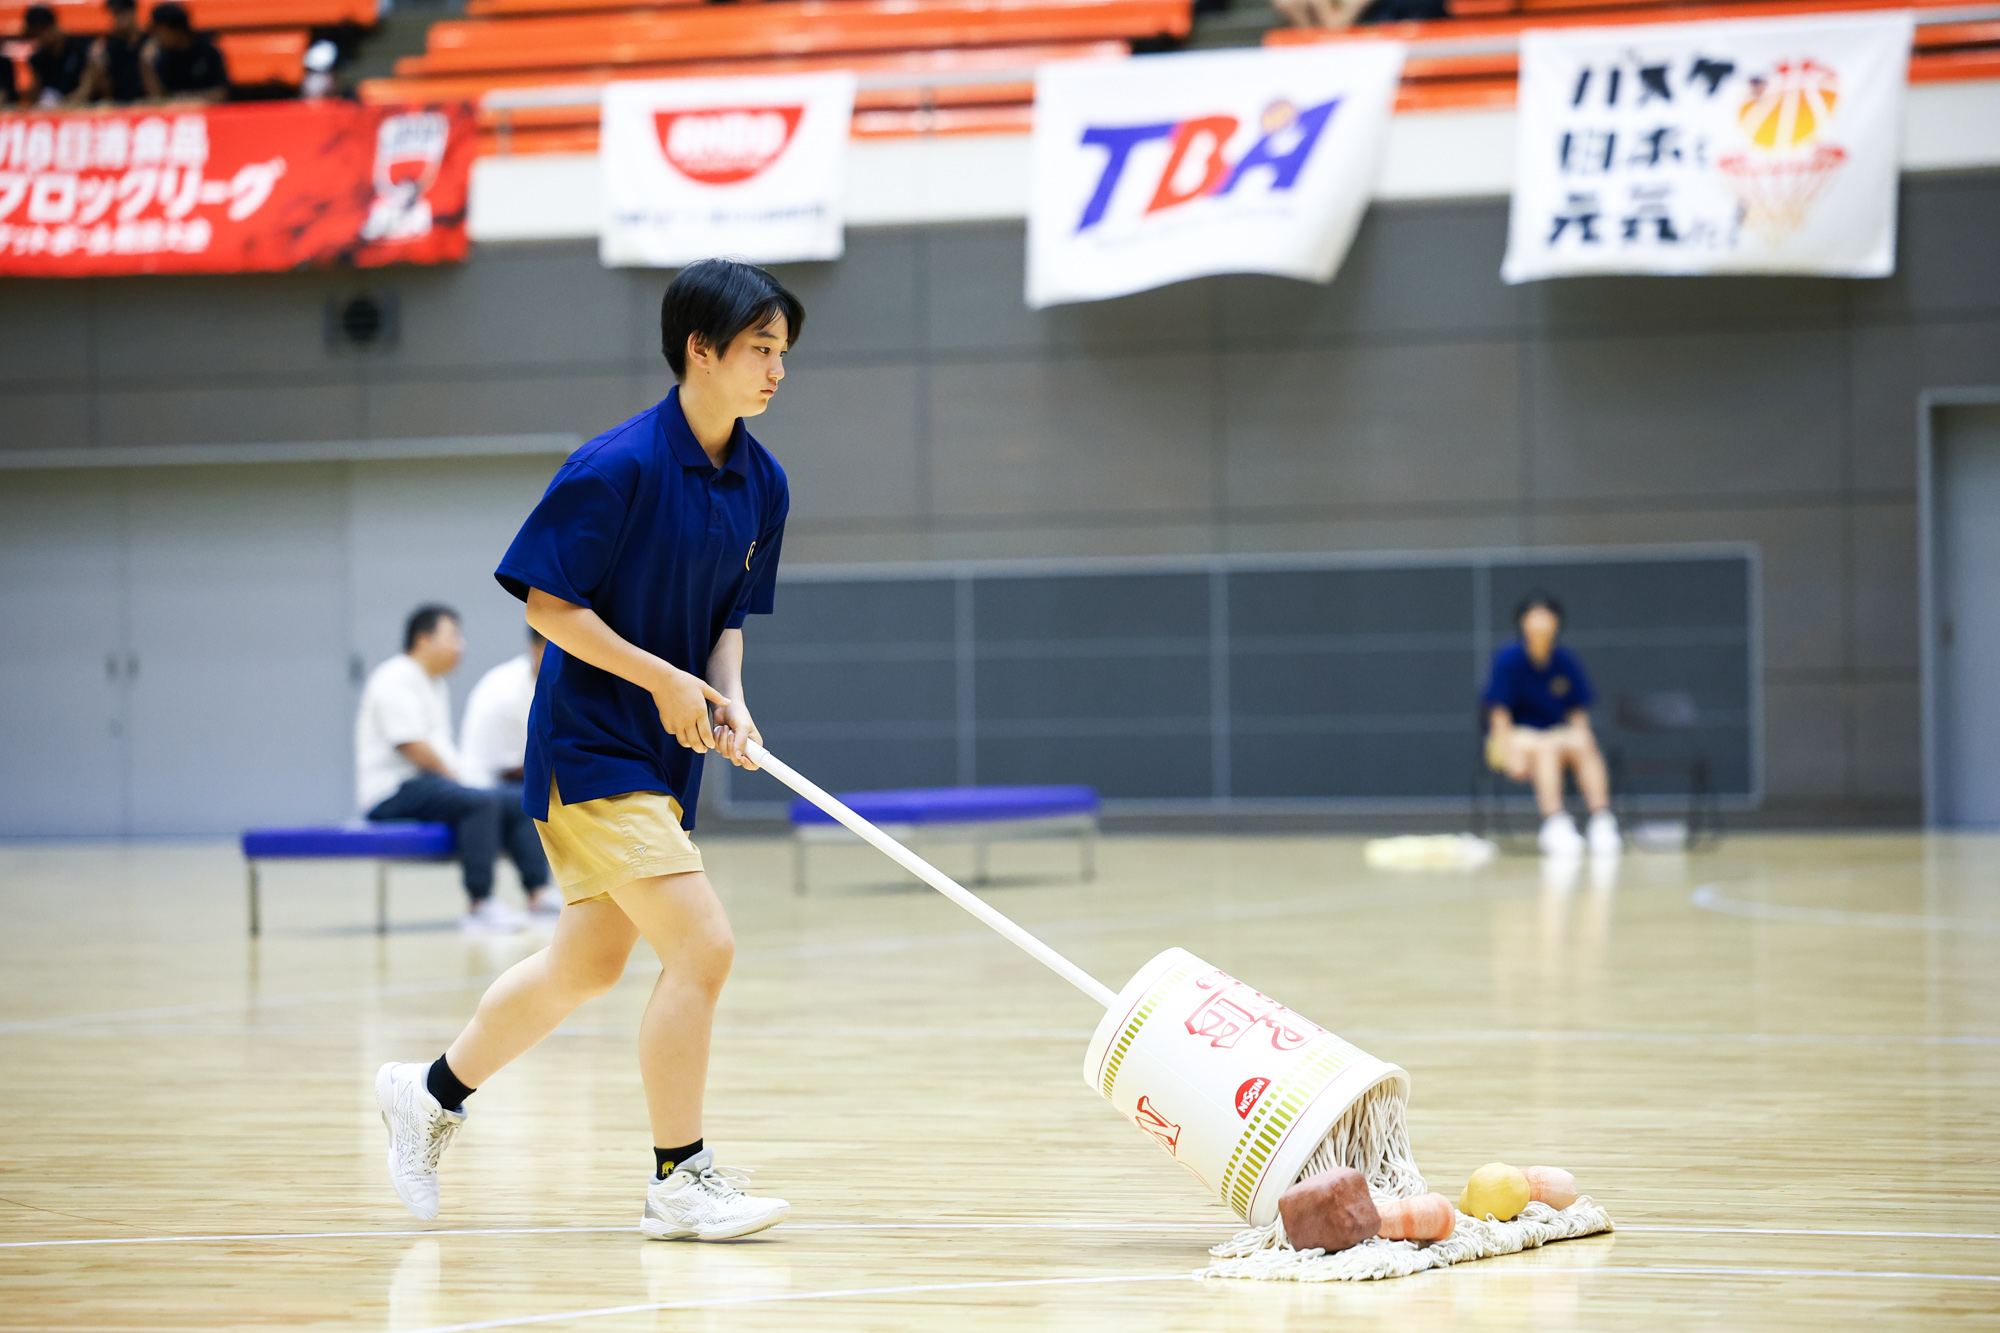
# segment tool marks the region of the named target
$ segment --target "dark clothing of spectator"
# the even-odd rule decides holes
[[[224,58],[214,43],[205,37],[195,36],[181,50],[173,50],[156,43],[155,73],[163,92],[170,96],[177,93],[196,92],[226,86],[228,79]]]
[[[0,105],[12,105],[17,101],[17,94],[14,61],[4,53],[0,51]]]
[[[1546,730],[1564,725],[1573,711],[1590,707],[1596,697],[1582,665],[1566,647],[1554,646],[1548,661],[1537,667],[1521,643],[1515,642],[1504,646],[1494,653],[1488,685],[1482,697],[1488,707],[1507,707],[1515,724]]]
[[[117,103],[130,103],[144,100],[146,93],[140,63],[140,53],[145,41],[143,34],[130,41],[115,32],[101,38],[110,101]]]
[[[1354,19],[1356,26],[1407,21],[1424,21],[1444,19],[1450,17],[1446,0],[1371,0]]]
[[[38,87],[37,96],[52,91],[64,97],[74,94],[82,82],[88,65],[89,41],[78,37],[64,37],[53,49],[37,46],[27,60]]]
[[[524,812],[518,786],[509,794],[466,787],[434,773],[424,773],[403,783],[395,792],[366,813],[370,820],[443,822],[454,827],[465,890],[476,906],[493,892],[495,861],[503,845],[518,870],[523,886],[530,894],[549,883],[550,871],[533,819]]]

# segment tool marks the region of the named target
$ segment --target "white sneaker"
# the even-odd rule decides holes
[[[1592,854],[1598,856],[1612,856],[1622,853],[1622,839],[1617,819],[1610,810],[1602,810],[1591,814],[1587,829],[1587,843]]]
[[[719,1240],[749,1235],[779,1223],[789,1215],[789,1203],[783,1199],[754,1197],[739,1188],[748,1179],[743,1171],[713,1166],[713,1150],[707,1149],[679,1165],[667,1178],[650,1181],[640,1228],[647,1237],[660,1240],[686,1239]]]
[[[490,896],[473,907],[460,920],[461,933],[468,935],[493,935],[518,933],[526,928],[529,919],[524,914]]]
[[[535,892],[530,901],[530,915],[545,921],[554,919],[559,915],[564,905],[563,895],[560,889],[552,886],[547,886]]]
[[[438,1162],[443,1150],[466,1120],[466,1113],[446,1111],[427,1089],[427,1063],[388,1063],[377,1070],[376,1087],[378,1106],[391,1138],[387,1162],[391,1182],[404,1205],[421,1220],[435,1220],[439,1211]]]
[[[1538,838],[1538,845],[1543,854],[1551,856],[1577,856],[1584,850],[1585,841],[1568,812],[1559,812],[1544,819]]]

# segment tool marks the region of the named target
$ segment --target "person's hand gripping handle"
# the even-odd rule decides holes
[[[709,704],[727,708],[731,701],[704,681],[688,672],[669,667],[669,674],[653,685],[651,691],[664,729],[682,745],[698,755],[718,747],[710,719]]]

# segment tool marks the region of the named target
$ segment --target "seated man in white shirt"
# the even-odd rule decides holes
[[[462,659],[464,643],[457,613],[447,607],[427,604],[411,614],[405,626],[405,651],[376,667],[365,684],[356,724],[357,790],[360,807],[371,820],[441,821],[454,827],[470,908],[461,925],[469,934],[518,930],[526,923],[521,914],[493,899],[494,864],[503,843],[532,899],[547,888],[551,874],[537,833],[519,798],[460,784],[460,761],[451,736],[449,692],[443,679]]]
[[[528,651],[489,670],[480,678],[469,695],[461,729],[462,775],[468,785],[509,790],[518,801],[524,770],[528,721],[546,641],[536,630],[528,630]]]

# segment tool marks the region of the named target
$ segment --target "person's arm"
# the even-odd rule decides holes
[[[710,724],[707,703],[729,706],[731,700],[694,675],[628,642],[589,608],[566,601],[538,588],[529,587],[526,614],[528,624],[567,654],[649,691],[653,697],[665,730],[697,755],[717,747]]]
[[[747,756],[746,747],[749,741],[762,742],[762,737],[744,701],[741,674],[744,651],[744,639],[740,627],[724,630],[709,658],[709,683],[729,697],[730,702],[718,711],[715,733],[718,751],[739,767],[754,769],[759,766]]]
[[[411,741],[399,744],[395,748],[407,759],[421,769],[453,781],[457,781],[457,776],[430,745],[423,741]]]
[[[145,99],[150,102],[164,101],[168,95],[160,79],[157,68],[159,49],[157,43],[149,38],[142,46],[138,61]]]

